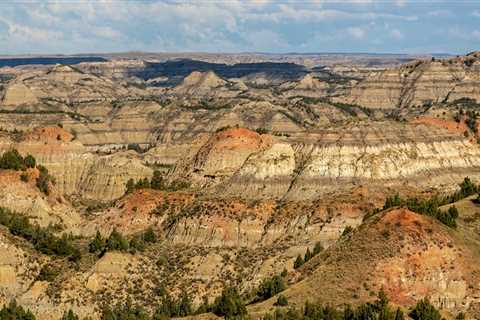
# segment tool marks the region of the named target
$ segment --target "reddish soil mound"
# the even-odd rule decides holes
[[[25,134],[24,139],[27,140],[55,140],[61,142],[68,142],[73,139],[73,135],[67,131],[60,127],[56,126],[52,126],[50,127],[36,128],[32,131]]]
[[[219,151],[225,149],[231,150],[238,149],[254,149],[258,148],[264,143],[263,136],[255,132],[248,129],[242,128],[234,128],[223,131],[216,134],[215,138],[215,142],[214,148]]]
[[[157,206],[165,203],[169,203],[179,205],[185,205],[192,202],[194,198],[194,194],[181,193],[177,192],[171,193],[150,189],[135,190],[132,194],[126,196],[122,205],[121,205],[124,210],[124,215],[143,215],[150,214]]]
[[[430,117],[419,117],[417,118],[412,120],[411,123],[418,124],[424,124],[439,127],[445,129],[450,132],[455,133],[463,134],[466,131],[468,131],[468,128],[464,122],[458,122],[451,120],[447,120]]]
[[[349,234],[344,236],[335,244],[297,270],[301,275],[292,275],[292,280],[302,278],[305,279],[292,285],[282,293],[291,304],[302,305],[308,300],[335,305],[346,303],[357,304],[372,300],[382,286],[393,304],[407,307],[424,297],[428,297],[438,307],[457,312],[463,308],[462,303],[478,295],[478,259],[471,247],[457,237],[456,232],[430,217],[414,213],[406,209],[397,209],[380,213],[370,218]],[[273,307],[276,297],[251,307],[253,313]]]

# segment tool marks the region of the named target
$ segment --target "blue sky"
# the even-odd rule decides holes
[[[460,54],[480,49],[480,0],[463,1],[405,0],[361,0],[339,1],[317,0],[308,1],[264,0],[142,1],[101,0],[25,1],[1,0],[0,5],[0,54],[113,52],[126,51],[173,52],[184,51],[209,52],[378,52],[399,53],[449,53]]]

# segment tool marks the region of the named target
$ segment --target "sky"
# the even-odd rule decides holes
[[[137,51],[158,52],[256,52],[289,53],[350,52],[385,53],[442,53],[461,54],[480,49],[480,0],[457,0],[445,1],[423,0],[349,0],[339,1],[317,0],[306,1],[280,0],[202,0],[198,1],[162,0],[129,1],[123,0],[98,0],[28,1],[0,0],[0,54],[64,54]]]

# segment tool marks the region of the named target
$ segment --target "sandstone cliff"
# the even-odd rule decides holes
[[[480,78],[480,53],[476,52],[466,56],[444,60],[424,60],[412,62],[397,68],[374,73],[353,87],[349,95],[342,100],[369,108],[381,108],[388,109],[418,106],[431,103],[450,102],[463,97],[480,100],[480,92],[479,88]]]
[[[414,186],[436,187],[441,190],[460,180],[467,174],[473,177],[478,177],[480,170],[480,149],[477,144],[456,133],[433,126],[418,124],[378,123],[374,125],[359,123],[356,127],[346,126],[309,133],[307,140],[304,136],[301,142],[293,138],[268,137],[267,144],[262,142],[267,136],[259,136],[252,132],[235,130],[230,130],[212,135],[203,145],[184,158],[169,175],[173,178],[181,178],[190,179],[196,186],[211,187],[208,192],[225,196],[238,194],[246,198],[263,198],[314,199],[335,190],[348,190],[359,184],[384,184],[401,186],[405,183],[410,183]]]
[[[439,308],[455,313],[478,309],[478,288],[475,284],[478,280],[478,267],[471,262],[475,260],[474,245],[470,242],[465,244],[458,233],[452,232],[429,217],[421,216],[404,209],[398,209],[375,216],[351,234],[342,237],[337,244],[331,247],[323,254],[313,259],[300,270],[305,279],[288,288],[284,293],[290,303],[301,304],[306,300],[337,305],[347,302],[355,304],[370,299],[373,293],[383,288],[393,303],[397,305],[408,307],[421,297],[429,296],[432,303]],[[252,312],[269,309],[276,298],[251,307]]]
[[[5,151],[11,148],[15,148],[25,155],[30,154],[36,158],[38,163],[44,165],[56,179],[56,187],[60,193],[68,195],[76,194],[86,198],[108,201],[124,195],[126,182],[131,178],[138,180],[152,175],[152,170],[144,165],[134,152],[119,153],[112,155],[100,156],[91,153],[79,142],[73,139],[72,135],[63,129],[58,127],[37,128],[32,132],[28,133],[19,141],[8,139],[4,140],[0,145],[1,150]]]

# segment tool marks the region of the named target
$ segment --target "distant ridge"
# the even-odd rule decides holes
[[[73,56],[69,57],[40,57],[25,57],[17,58],[13,57],[7,58],[0,58],[0,67],[13,67],[25,65],[44,65],[67,64],[76,64],[84,62],[105,62],[109,60],[99,56],[93,56],[77,57]]]

